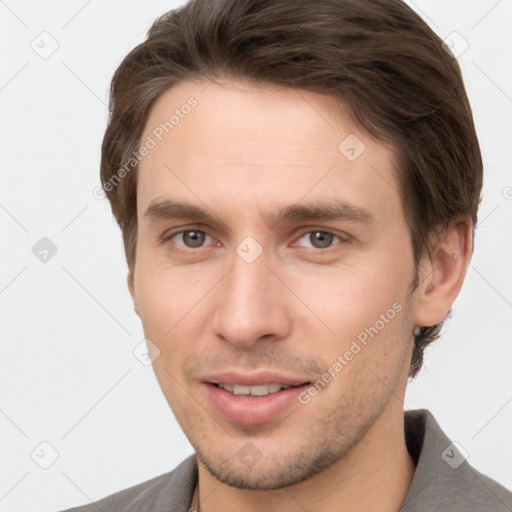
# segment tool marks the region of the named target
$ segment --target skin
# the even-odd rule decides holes
[[[434,325],[445,317],[461,286],[471,250],[470,224],[450,223],[432,257],[425,256],[416,269],[394,169],[393,149],[373,140],[355,124],[334,99],[305,90],[225,81],[218,83],[199,80],[177,84],[156,101],[147,120],[143,140],[192,95],[199,103],[140,163],[137,188],[138,236],[135,265],[128,274],[128,286],[147,338],[158,348],[153,366],[166,399],[199,457],[199,482],[192,505],[202,511],[303,510],[397,511],[404,500],[414,475],[414,464],[406,449],[403,428],[403,402],[412,352],[414,326]],[[264,423],[246,425],[224,419],[211,404],[200,381],[211,371],[271,369],[315,383],[351,345],[358,335],[396,304],[402,307],[307,405],[297,402],[284,414]],[[346,218],[273,220],[274,213],[293,205],[323,205],[341,200],[370,214],[370,223]],[[193,217],[151,218],[144,215],[149,205],[167,199],[206,209],[214,218],[207,221]],[[337,147],[349,134],[355,134],[367,148],[351,163]],[[250,235],[263,251],[253,263],[247,263],[235,250]],[[262,458],[249,469],[237,454],[250,441]],[[206,233],[199,247],[188,247],[192,230]],[[321,231],[331,245],[319,248],[314,233]],[[414,292],[410,286],[418,271],[421,283]]]

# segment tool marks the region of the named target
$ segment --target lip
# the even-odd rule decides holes
[[[242,372],[235,370],[203,376],[200,380],[207,383],[222,384],[238,384],[248,386],[253,386],[265,384],[277,384],[291,386],[298,386],[311,382],[306,378],[295,377],[273,371],[265,370],[260,370],[253,372]]]
[[[202,379],[201,386],[209,402],[220,416],[232,422],[248,425],[258,425],[275,419],[289,410],[294,406],[298,405],[298,395],[310,386],[310,382],[305,379],[288,376],[268,371],[259,371],[251,374],[233,371],[209,376]],[[293,387],[263,396],[234,395],[217,386],[218,383],[225,384],[239,384],[247,386],[254,386],[264,384],[279,384]]]

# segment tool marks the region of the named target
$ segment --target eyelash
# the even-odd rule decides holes
[[[298,241],[308,234],[317,233],[321,233],[334,236],[333,237],[339,241],[326,248],[302,247],[303,249],[310,250],[317,252],[327,253],[335,249],[338,244],[343,243],[349,243],[350,239],[347,234],[338,235],[330,231],[319,229],[312,229],[303,232],[294,240]],[[190,228],[179,231],[168,233],[163,235],[160,240],[161,245],[168,242],[173,238],[188,232],[199,232],[213,239],[205,230]],[[180,245],[183,250],[198,251],[199,249],[203,249],[207,246],[201,246],[197,248],[193,248]],[[296,245],[295,241],[292,245]]]
[[[167,234],[164,234],[161,238],[160,243],[164,244],[169,241],[173,238],[179,235],[189,232],[203,233],[205,235],[213,239],[206,231],[199,229],[190,228],[179,231]],[[205,248],[205,245],[197,248],[192,248],[184,246],[180,246],[180,247],[194,251]]]

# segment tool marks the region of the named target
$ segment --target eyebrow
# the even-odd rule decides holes
[[[375,216],[370,210],[342,201],[333,199],[309,204],[295,204],[270,214],[269,219],[272,226],[287,220],[296,221],[331,220],[344,220],[357,223],[370,225],[374,222]],[[157,201],[151,201],[143,216],[151,221],[166,220],[177,218],[183,218],[217,224],[222,223],[219,217],[215,215],[209,209],[186,203],[168,199]]]
[[[290,206],[280,211],[273,217],[275,224],[279,223],[286,220],[298,220],[302,221],[315,220],[345,220],[357,223],[366,224],[372,224],[375,218],[374,214],[370,210],[339,200],[330,200],[320,203],[316,202],[311,204],[298,204]]]
[[[206,221],[207,222],[218,221],[213,214],[212,214],[206,209],[201,208],[191,204],[169,200],[156,201],[151,201],[143,216],[151,221],[152,220],[165,220],[175,218],[186,218]]]

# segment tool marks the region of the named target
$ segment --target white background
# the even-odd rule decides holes
[[[144,337],[126,287],[126,267],[120,233],[106,200],[95,200],[91,191],[99,185],[100,146],[106,122],[108,84],[121,59],[141,40],[156,17],[179,4],[171,1],[108,1],[28,2],[8,0],[0,3],[0,33],[1,171],[0,198],[1,247],[0,302],[1,306],[0,511],[51,511],[86,503],[168,471],[193,452],[164,399],[151,368],[143,366],[131,353]],[[455,30],[470,44],[460,59],[482,147],[486,177],[474,255],[463,292],[455,304],[453,317],[446,325],[443,338],[429,348],[423,370],[407,391],[405,408],[430,408],[447,434],[468,450],[470,463],[510,489],[512,485],[512,371],[512,330],[511,155],[512,85],[511,0],[481,0],[461,1],[409,1],[443,39]],[[39,468],[30,455],[45,440],[58,452],[58,459],[47,469]],[[44,60],[30,46],[44,30],[58,42],[58,50]],[[43,237],[48,237],[59,250],[47,264],[37,260],[31,249]]]

